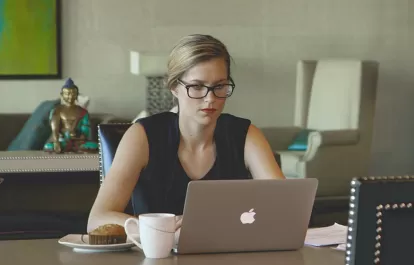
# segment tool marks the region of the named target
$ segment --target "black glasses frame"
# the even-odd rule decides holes
[[[218,98],[220,98],[225,99],[223,98],[228,98],[233,94],[235,87],[235,85],[232,79],[231,77],[229,80],[231,82],[224,85],[228,85],[232,87],[232,89],[229,95],[224,97],[218,96],[215,93],[215,89],[219,86],[224,84],[222,84],[214,86],[208,86],[201,84],[185,84],[181,79],[177,79],[178,83],[182,85],[186,88],[188,97],[194,99],[201,99],[207,96],[210,91]],[[201,97],[194,97],[190,96],[189,91],[190,88],[195,86],[201,86],[207,88],[207,91],[205,95]]]

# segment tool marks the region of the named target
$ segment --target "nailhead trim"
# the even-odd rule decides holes
[[[75,159],[96,158],[99,156],[97,155],[65,155],[67,154],[59,156],[58,155],[44,156],[14,156],[0,157],[0,160],[35,160],[54,159]]]
[[[98,142],[99,150],[98,148],[99,166],[100,184],[101,186],[105,177],[103,174],[103,157],[101,141],[101,137],[99,131],[100,133],[100,124],[98,124],[98,134],[97,132],[98,138]],[[110,125],[132,125],[132,123],[110,123]]]
[[[0,157],[0,161],[7,161],[16,160],[20,161],[35,160],[60,160],[65,159],[63,160],[82,159],[94,159],[99,158],[97,154],[93,155],[93,154],[80,155],[76,154],[63,154],[61,155],[57,155],[25,156],[12,156]],[[50,168],[28,169],[0,169],[0,173],[21,173],[42,172],[63,172],[86,171],[94,171],[98,169],[93,167],[94,168]]]

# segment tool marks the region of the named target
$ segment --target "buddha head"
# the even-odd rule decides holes
[[[63,87],[61,89],[61,96],[63,103],[65,103],[69,105],[74,105],[78,97],[79,91],[78,87],[76,86],[71,78],[68,78],[65,83]]]

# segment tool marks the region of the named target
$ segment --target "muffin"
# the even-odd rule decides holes
[[[88,233],[89,239],[89,244],[92,245],[98,245],[119,244],[126,243],[127,236],[124,227],[120,225],[114,224],[106,224],[101,226]]]

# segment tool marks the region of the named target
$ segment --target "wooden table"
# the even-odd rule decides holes
[[[235,264],[240,265],[275,265],[279,264],[284,265],[341,265],[345,264],[345,253],[340,251],[329,248],[321,248],[305,247],[297,251],[269,252],[236,253],[228,254],[172,255],[168,258],[164,259],[146,259],[142,252],[136,248],[125,252],[97,253],[88,253],[74,252],[71,248],[58,244],[57,239],[43,239],[39,240],[24,240],[0,241],[0,263],[3,265],[50,264],[93,265],[119,264],[126,265],[187,265],[231,265]]]

